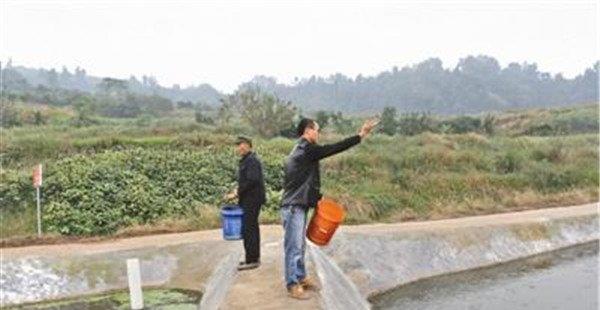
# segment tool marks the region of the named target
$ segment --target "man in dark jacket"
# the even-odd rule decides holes
[[[238,137],[237,142],[237,153],[242,157],[239,163],[238,180],[238,189],[226,196],[229,200],[238,197],[238,204],[243,208],[242,229],[242,233],[245,252],[245,260],[238,265],[238,270],[244,270],[257,268],[260,264],[260,233],[259,229],[258,218],[261,206],[266,202],[265,187],[262,166],[260,159],[252,149],[252,142],[249,138],[243,137]]]
[[[319,160],[344,151],[357,144],[370,133],[373,127],[378,123],[374,120],[370,120],[364,123],[360,130],[358,135],[350,137],[337,143],[328,145],[318,145],[319,125],[312,119],[302,119],[297,128],[297,133],[300,139],[288,157],[285,166],[284,193],[282,199],[282,205],[281,209],[284,229],[285,275],[286,286],[291,297],[298,299],[309,299],[304,290],[318,290],[316,283],[307,277],[304,260],[306,244],[305,236],[306,232],[307,210],[315,207],[322,196],[320,190],[320,177]]]

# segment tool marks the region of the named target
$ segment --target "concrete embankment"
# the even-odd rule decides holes
[[[356,286],[362,295],[366,298],[414,281],[430,277],[498,264],[578,244],[598,240],[598,204],[587,205],[529,211],[426,222],[348,226],[342,227],[331,244],[322,249]]]
[[[166,235],[149,236],[96,243],[72,244],[27,247],[2,249],[2,259],[0,279],[1,290],[0,295],[2,305],[16,304],[71,297],[127,288],[126,259],[139,257],[141,265],[141,276],[144,286],[156,286],[189,289],[204,292],[211,277],[222,259],[240,250],[237,244],[222,241],[220,231],[211,231]]]
[[[328,247],[308,247],[309,271],[321,283],[322,289],[311,301],[290,303],[283,282],[283,268],[282,230],[279,225],[261,226],[263,245],[263,265],[258,269],[237,274],[235,267],[242,253],[241,242],[222,241],[221,230],[141,237],[96,243],[52,245],[2,249],[2,263],[0,267],[0,298],[3,305],[16,304],[98,293],[127,287],[126,259],[135,257],[140,259],[143,285],[190,289],[204,292],[202,303],[203,309],[235,309],[252,304],[260,308],[275,308],[268,305],[290,305],[296,309],[321,307],[326,309],[369,308],[368,298],[377,294],[411,282],[430,277],[493,265],[598,239],[598,204],[587,205],[437,221],[350,226],[342,226]]]

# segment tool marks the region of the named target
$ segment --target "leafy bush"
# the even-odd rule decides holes
[[[214,124],[214,120],[210,117],[206,115],[205,114],[202,110],[199,109],[195,111],[195,121],[198,123],[210,125],[212,125]]]
[[[32,204],[34,201],[34,190],[31,181],[30,176],[23,173],[19,173],[13,170],[4,170],[0,172],[0,178],[2,181],[2,186],[0,186],[0,212],[11,211],[17,211],[25,207],[28,203]]]
[[[554,163],[559,163],[564,159],[566,155],[566,151],[564,146],[560,141],[555,143],[542,145],[532,151],[532,156],[534,160],[539,161],[548,161]]]
[[[381,118],[380,131],[388,135],[393,135],[396,133],[398,125],[396,118],[397,112],[395,107],[385,107],[382,113]]]
[[[0,107],[0,126],[8,128],[15,126],[21,126],[22,122],[19,116],[19,112],[14,103],[10,101],[3,103]]]
[[[398,123],[398,132],[403,135],[416,135],[424,132],[431,131],[435,131],[436,123],[429,113],[410,113],[408,114],[402,114]]]
[[[42,114],[41,111],[37,110],[39,111],[35,111],[33,115],[33,124],[38,126],[41,125],[45,125],[47,122],[47,117]]]
[[[334,113],[322,110],[320,110],[316,112],[314,116],[314,120],[318,123],[321,129],[322,129],[326,128],[329,124],[330,123],[330,119],[333,117]]]
[[[544,136],[565,135],[585,133],[597,133],[599,128],[598,108],[597,105],[592,107],[586,107],[575,109],[554,110],[554,111],[547,112],[539,117],[542,119],[534,119],[527,127],[522,130],[521,134],[535,136]]]
[[[543,123],[544,124],[539,124],[533,125],[529,127],[522,133],[523,135],[542,136],[547,136],[556,135],[561,133],[561,129],[556,127],[549,124]]]
[[[449,126],[449,132],[457,134],[472,132],[478,132],[482,127],[482,120],[476,117],[466,116],[462,116],[456,118],[445,121],[441,123],[441,126]]]
[[[568,134],[584,133],[591,132],[598,132],[599,128],[599,119],[597,113],[589,113],[585,114],[581,113],[587,111],[577,111],[577,114],[572,113],[572,114],[561,117],[556,117],[555,122],[557,127],[563,129],[562,131]]]
[[[518,151],[514,150],[510,150],[499,157],[496,162],[496,171],[503,174],[516,172],[521,169],[524,158]]]
[[[485,134],[492,135],[496,132],[496,117],[488,114],[484,117],[483,121],[482,128],[485,133]]]
[[[355,133],[356,129],[358,128],[358,124],[350,118],[344,116],[342,112],[335,113],[331,113],[330,116],[329,123],[336,132],[340,134],[346,135]]]
[[[567,168],[561,167],[547,163],[543,163],[536,166],[527,173],[528,180],[532,186],[543,192],[553,192],[568,189],[573,187],[585,180],[579,178],[577,174],[572,170]]]
[[[221,199],[234,183],[237,166],[237,159],[226,152],[215,152],[210,150],[196,151],[179,151],[134,149],[123,151],[109,151],[89,157],[79,155],[59,161],[48,172],[45,191],[48,204],[44,217],[48,230],[64,234],[87,235],[111,233],[122,227],[134,224],[144,224],[166,217],[184,214],[196,203],[215,205],[222,203]],[[264,161],[266,180],[270,192],[282,189],[280,183],[282,164],[271,161]]]

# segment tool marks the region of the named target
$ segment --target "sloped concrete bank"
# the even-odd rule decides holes
[[[126,259],[131,258],[140,258],[142,284],[146,287],[158,287],[187,289],[204,292],[207,298],[213,294],[208,283],[209,279],[217,278],[221,260],[231,260],[232,254],[237,262],[239,246],[234,243],[223,242],[218,231],[192,233],[143,237],[91,244],[77,244],[6,249],[2,249],[2,263],[0,267],[0,298],[2,306],[67,298],[100,293],[127,288]]]
[[[494,265],[566,247],[598,240],[598,203],[579,206],[547,209],[515,213],[416,223],[345,226],[337,233],[330,245],[321,249],[355,286],[365,299],[406,284],[425,278]]]
[[[378,294],[421,279],[493,265],[599,239],[598,204],[427,222],[349,226],[342,226],[328,247],[310,246],[308,250],[322,289],[317,299],[323,309],[360,309],[369,308],[368,298]],[[243,289],[246,284],[261,285],[270,297],[268,304],[276,305],[289,303],[283,285],[281,262],[283,251],[281,244],[282,230],[280,225],[261,226],[264,254],[263,266],[252,274],[236,275],[235,267],[242,251],[240,242],[223,242],[220,230],[141,237],[96,243],[56,245],[1,249],[2,263],[0,267],[0,296],[1,306],[94,294],[127,288],[126,258],[140,258],[143,285],[196,290],[204,293],[201,303],[202,309],[216,309],[243,303],[226,300],[233,288]],[[293,309],[315,308],[314,303],[307,304],[298,303]]]

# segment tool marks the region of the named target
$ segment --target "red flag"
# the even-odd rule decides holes
[[[41,187],[42,183],[42,165],[40,164],[36,166],[33,171],[33,185],[36,189],[37,188]]]

